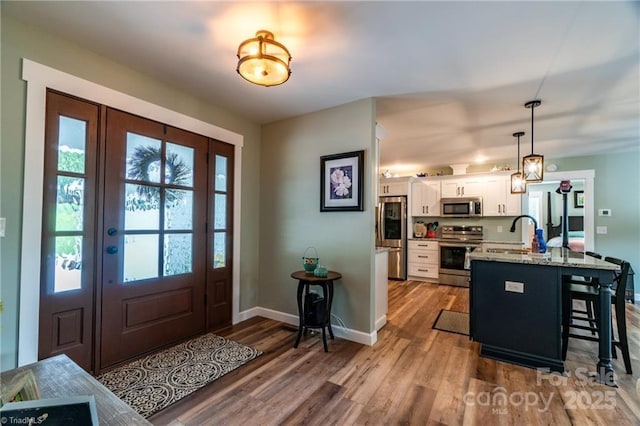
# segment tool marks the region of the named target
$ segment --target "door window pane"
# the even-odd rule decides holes
[[[227,157],[216,155],[215,166],[215,190],[227,192]]]
[[[86,132],[86,123],[85,121],[59,115],[58,155],[58,170],[63,171],[77,173],[85,173],[85,154]]]
[[[159,229],[159,212],[160,192],[159,188],[144,185],[126,184],[125,213],[125,230],[155,230]]]
[[[165,193],[165,219],[164,228],[167,230],[191,230],[193,225],[193,191],[189,190],[183,190],[167,189]]]
[[[128,282],[158,277],[158,247],[159,239],[158,235],[130,235],[125,235],[124,242],[124,274],[123,281]]]
[[[170,143],[166,143],[165,183],[169,184],[193,187],[193,174],[194,152],[193,148],[183,146]]]
[[[82,285],[81,279],[82,263],[82,236],[68,236],[64,237],[55,237],[55,259],[54,290],[55,293],[71,290],[81,289]]]
[[[224,232],[214,232],[213,251],[214,255],[213,264],[213,268],[222,268],[226,266],[226,257],[225,238],[226,236]]]
[[[127,135],[126,161],[126,175],[128,179],[137,180],[156,183],[160,183],[161,161],[161,142],[160,140],[128,132]]]
[[[214,199],[214,229],[226,229],[226,202],[227,196],[224,194],[215,194]]]
[[[83,227],[84,182],[84,178],[79,178],[64,176],[57,176],[56,216],[56,220],[55,231],[82,231]]]
[[[164,240],[164,275],[166,276],[189,273],[192,273],[192,234],[166,234]]]

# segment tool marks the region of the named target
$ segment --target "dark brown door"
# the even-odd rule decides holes
[[[95,279],[95,225],[96,165],[99,105],[48,91],[46,117],[42,241],[38,358],[42,359],[62,353],[66,354],[87,371],[92,371],[93,347]]]
[[[107,112],[103,248],[101,343],[101,369],[205,330],[206,231],[208,138],[109,108]]]
[[[209,189],[210,223],[208,237],[210,249],[207,264],[207,323],[208,329],[218,329],[231,324],[232,320],[232,271],[233,249],[233,206],[234,146],[219,141],[211,140],[209,152]]]

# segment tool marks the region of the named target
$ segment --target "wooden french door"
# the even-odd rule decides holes
[[[47,109],[45,175],[39,353],[40,359],[64,352],[88,371],[98,371],[204,331],[223,327],[231,323],[233,243],[233,146],[124,112],[49,91]]]
[[[205,324],[205,286],[207,171],[208,139],[204,137],[113,109],[107,109],[104,205],[101,337],[101,366],[106,367],[204,330]]]

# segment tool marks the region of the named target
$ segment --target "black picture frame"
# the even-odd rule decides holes
[[[584,208],[584,191],[574,191],[574,207],[577,208]]]
[[[321,156],[320,161],[320,211],[325,212],[348,211],[364,211],[363,199],[364,191],[364,150],[345,153]]]

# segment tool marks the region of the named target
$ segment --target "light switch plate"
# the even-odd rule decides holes
[[[505,291],[517,293],[524,293],[524,283],[521,282],[505,281]]]
[[[596,229],[596,233],[599,234],[607,234],[607,226],[597,226]]]
[[[612,210],[610,209],[600,209],[599,208],[598,213],[599,216],[608,217],[612,216]]]
[[[6,227],[6,218],[2,217],[0,219],[0,237],[5,237]]]
[[[501,226],[497,226],[497,231],[498,233],[502,233],[503,231],[503,227]]]

